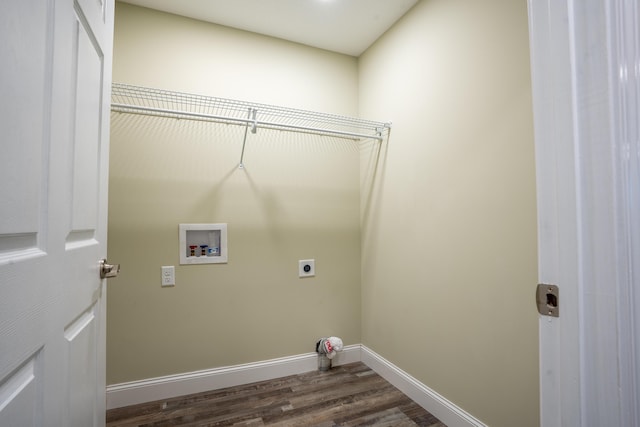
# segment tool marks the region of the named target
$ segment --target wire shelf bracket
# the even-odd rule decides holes
[[[184,119],[199,120],[245,126],[239,168],[243,168],[244,155],[248,132],[255,134],[258,128],[283,130],[323,135],[355,140],[371,139],[381,141],[389,134],[391,122],[380,122],[344,116],[242,101],[151,88],[119,83],[112,83],[111,110],[115,112]]]

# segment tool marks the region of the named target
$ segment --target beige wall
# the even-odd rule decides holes
[[[113,74],[114,81],[192,93],[347,115],[357,115],[357,60],[351,57],[259,35],[117,2],[116,13]]]
[[[379,155],[372,144],[362,154],[362,333],[363,343],[487,424],[495,427],[538,426],[538,340],[534,293],[537,276],[534,152],[528,52],[527,11],[526,1],[496,0],[479,2],[460,0],[430,0],[421,2],[360,58],[360,115],[394,121],[390,140]]]
[[[109,226],[109,259],[124,263],[121,277],[109,284],[108,321],[108,383],[113,383],[310,352],[317,337],[329,334],[341,335],[347,344],[362,342],[490,426],[538,426],[537,317],[532,303],[536,276],[536,234],[533,139],[528,54],[526,1],[423,0],[359,59],[118,3],[116,13],[114,81],[363,117],[394,122],[389,144],[363,143],[360,147],[344,141],[261,130],[247,142],[246,171],[237,171],[243,128],[113,114]],[[178,266],[178,226],[182,222],[228,222],[230,262],[226,265]],[[318,274],[313,280],[297,278],[297,259],[316,258]],[[160,265],[176,265],[177,287],[160,288]]]
[[[317,338],[329,335],[341,336],[346,344],[360,343],[360,281],[359,154],[357,142],[264,130],[248,137],[244,170],[237,169],[244,131],[243,127],[113,113],[112,118],[109,219],[109,259],[123,263],[120,277],[108,284],[108,384],[312,352]],[[119,3],[117,3],[113,81],[349,115],[357,114],[357,62],[354,58]],[[179,266],[178,223],[228,223],[229,264]],[[316,258],[316,278],[298,279],[298,259]],[[176,265],[176,287],[160,287],[160,266]]]

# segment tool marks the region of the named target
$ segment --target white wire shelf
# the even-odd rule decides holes
[[[118,83],[113,83],[111,111],[186,119],[201,120],[242,125],[254,133],[260,128],[279,129],[333,136],[357,140],[372,139],[382,141],[389,131],[391,124],[343,116],[242,101],[199,95],[177,92]]]

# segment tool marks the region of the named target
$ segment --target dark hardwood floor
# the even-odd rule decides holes
[[[341,426],[387,426],[392,427],[419,426],[442,427],[446,426],[362,363],[354,363],[333,368],[325,373],[317,371],[234,387],[109,410],[107,416],[107,427],[154,426],[316,426],[322,427]]]

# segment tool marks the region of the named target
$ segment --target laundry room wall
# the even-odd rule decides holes
[[[355,141],[263,129],[247,137],[243,171],[239,167],[244,127],[112,112],[108,259],[122,264],[121,276],[109,282],[107,355],[108,385],[117,383],[312,352],[318,337],[340,335],[346,344],[360,343],[360,234],[359,211],[359,147]],[[116,4],[113,82],[352,116],[357,115],[357,60],[352,57],[121,3]],[[228,264],[179,265],[178,226],[182,223],[228,223]],[[299,259],[316,259],[316,277],[298,278]],[[176,267],[176,286],[161,288],[161,265]]]
[[[383,117],[394,122],[390,138],[380,151],[375,144],[362,145],[362,343],[489,426],[539,426],[538,317],[534,301],[537,276],[536,207],[533,123],[529,61],[527,6],[526,1],[492,0],[479,2],[460,0],[422,0],[360,58],[360,113],[366,117]]]

